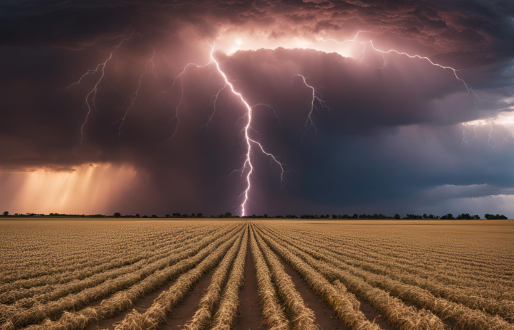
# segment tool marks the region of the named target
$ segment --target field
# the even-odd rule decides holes
[[[0,329],[300,329],[514,329],[514,220],[454,221],[277,221],[247,221],[227,220],[120,221],[68,220],[0,221]]]

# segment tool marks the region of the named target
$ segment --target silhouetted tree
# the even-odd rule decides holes
[[[196,218],[202,218],[203,216],[203,214],[201,213],[197,213],[196,216]]]
[[[490,219],[506,219],[508,218],[504,215],[496,214],[497,215],[491,214],[485,214],[485,218],[489,220]]]
[[[117,218],[121,217],[121,213],[117,212],[115,214],[114,212],[114,217]]]
[[[231,212],[227,212],[223,215],[228,218],[232,216],[232,213]]]
[[[399,214],[395,214],[394,217],[396,219],[400,219],[401,218]]]
[[[140,216],[137,212],[136,217],[137,218],[141,217]]]
[[[4,211],[3,214],[3,216],[8,216],[9,214],[9,212],[8,211]]]

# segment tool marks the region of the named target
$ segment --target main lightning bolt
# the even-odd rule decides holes
[[[241,169],[242,174],[246,169],[246,180],[247,186],[243,193],[244,198],[242,204],[240,205],[241,213],[241,217],[246,215],[247,204],[249,200],[249,194],[251,187],[251,177],[254,170],[254,166],[252,162],[252,145],[257,145],[261,152],[265,155],[271,158],[274,163],[278,165],[281,171],[281,182],[283,182],[285,173],[283,165],[274,155],[265,150],[261,143],[251,138],[249,131],[253,129],[251,128],[252,120],[252,108],[244,98],[241,93],[237,92],[234,87],[220,67],[218,61],[214,58],[215,45],[214,43],[210,53],[211,60],[215,65],[217,70],[223,78],[226,86],[228,86],[233,94],[238,97],[246,109],[247,123],[243,130],[245,142],[247,146],[246,158]]]

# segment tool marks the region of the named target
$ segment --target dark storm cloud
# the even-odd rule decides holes
[[[266,31],[270,39],[282,40],[289,37],[348,39],[363,30],[379,50],[393,48],[430,57],[434,61],[467,69],[459,73],[481,97],[477,103],[450,71],[432,66],[426,61],[389,53],[383,58],[368,46],[362,61],[313,50],[285,49],[238,52],[231,56],[215,54],[232,82],[251,104],[272,104],[274,111],[265,105],[255,107],[254,133],[269,151],[279,156],[286,166],[286,184],[281,189],[278,169],[265,156],[255,153],[256,174],[250,207],[251,213],[399,212],[404,211],[445,212],[443,200],[509,194],[514,186],[512,169],[514,155],[506,128],[462,127],[463,122],[496,116],[500,111],[512,111],[514,39],[514,8],[510,1],[353,1],[342,2],[262,1],[249,2],[199,1],[133,1],[74,1],[57,3],[49,1],[5,1],[0,4],[0,97],[0,167],[5,171],[21,171],[34,169],[67,170],[83,163],[130,163],[150,181],[143,193],[153,196],[142,199],[135,196],[114,207],[127,212],[223,212],[237,208],[244,185],[237,171],[244,161],[245,146],[241,133],[245,113],[239,102],[226,88],[220,92],[212,122],[205,126],[213,110],[212,100],[224,83],[212,67],[189,67],[182,79],[184,95],[173,79],[187,62],[206,63],[209,43],[225,31]],[[85,117],[84,99],[99,75],[88,75],[81,84],[66,91],[60,90],[106,59],[111,48],[127,37],[106,68],[106,80],[99,85],[97,104],[85,128],[85,142],[79,145],[80,127]],[[152,54],[152,46],[156,52],[154,74],[148,73],[118,138],[118,121],[128,107],[127,98],[137,88],[138,80]],[[312,93],[295,74],[302,74],[322,95],[328,106],[314,111],[313,119],[318,131],[306,124]],[[169,140],[178,122],[173,116],[179,104],[180,123],[175,137]],[[466,192],[446,192],[455,185]]]

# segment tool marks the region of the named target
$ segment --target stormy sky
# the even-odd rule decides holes
[[[248,110],[236,92],[253,108],[248,135],[281,163],[285,174],[281,181],[281,167],[255,143],[250,141],[252,173],[245,214],[444,213],[503,213],[514,217],[514,4],[511,0],[281,1],[91,1],[6,0],[0,4],[0,206],[13,213],[38,212],[153,214],[202,212],[207,215],[228,212],[240,214],[248,183],[247,140]],[[215,43],[213,55],[221,70],[209,56]],[[233,86],[233,92],[221,72]]]

